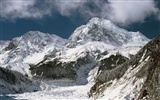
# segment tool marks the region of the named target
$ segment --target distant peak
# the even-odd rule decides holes
[[[49,39],[50,37],[50,39],[54,37],[57,38],[61,38],[53,34],[45,33],[38,31],[29,31],[27,32],[23,35],[20,37],[24,38],[28,38],[33,39],[37,38],[41,39],[42,37],[42,39],[47,38]]]
[[[25,33],[24,36],[28,36],[39,35],[44,35],[49,33],[45,33],[38,31],[29,31]]]

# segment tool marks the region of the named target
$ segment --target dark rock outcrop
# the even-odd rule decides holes
[[[61,79],[66,78],[75,80],[77,75],[74,69],[74,66],[75,62],[65,63],[59,62],[58,59],[53,60],[55,61],[50,61],[46,63],[41,64],[43,63],[41,63],[37,65],[32,65],[31,69],[30,67],[31,73],[32,74],[34,78],[50,79]]]
[[[12,40],[5,49],[7,51],[13,49],[17,47],[13,42]]]
[[[78,58],[77,60],[68,62],[64,62],[59,59],[54,59],[53,61],[45,62],[45,60],[41,62],[36,65],[30,65],[31,67],[30,66],[31,73],[33,76],[33,78],[44,79],[68,79],[72,80],[77,81],[79,77],[87,78],[87,76],[89,72],[92,68],[94,68],[97,63],[97,62],[90,54],[86,53],[87,54],[83,57]],[[83,72],[79,72],[81,71],[83,70]],[[85,80],[87,80],[86,78]],[[81,76],[82,75],[84,76]]]
[[[129,59],[125,57],[118,53],[114,55],[111,55],[111,56],[100,61],[98,72],[98,75],[95,82],[95,85],[91,88],[90,93],[92,96],[97,93],[97,94],[104,89],[101,89],[105,87],[100,87],[103,83],[107,82],[116,78],[118,78],[124,74],[127,69],[124,65],[123,63],[127,61]],[[121,65],[121,67],[116,67],[120,65]],[[122,73],[119,73],[120,72]]]
[[[134,91],[133,94],[136,95],[128,100],[160,100],[160,56],[159,58],[160,52],[160,36],[158,36],[158,37],[154,39],[147,44],[133,57],[132,58],[121,65],[109,70],[104,69],[102,73],[98,76],[96,80],[96,84],[92,87],[90,92],[91,96],[93,96],[97,98],[100,94],[102,95],[104,90],[108,87],[114,86],[112,82],[110,81],[116,79],[117,81],[123,78],[124,80],[124,74],[128,71],[131,73],[136,69],[138,69],[138,71],[130,76],[125,75],[126,76],[130,79],[135,78],[133,81],[132,85],[134,86],[135,83],[139,80],[143,78],[144,79],[144,83],[140,85],[141,87],[139,92],[137,89],[138,93],[139,94],[134,94]],[[127,96],[129,94],[126,94],[126,98]],[[119,95],[118,93],[117,96]],[[126,99],[125,97],[124,99]],[[127,82],[127,79],[126,80]]]
[[[40,90],[40,87],[38,86],[39,85],[33,82],[29,79],[20,73],[16,71],[13,71],[8,69],[2,68],[0,66],[0,94],[11,93],[16,93],[31,92]]]

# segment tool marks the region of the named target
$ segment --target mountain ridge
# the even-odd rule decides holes
[[[147,41],[149,41],[142,33],[138,32],[129,32],[126,30],[118,27],[110,21],[105,19],[93,18],[85,25],[83,25],[79,27],[73,32],[69,38],[69,42],[70,41],[74,42],[67,45],[70,46],[70,47],[75,44],[83,44],[90,41],[99,41],[115,46],[121,46],[130,42],[137,42],[141,43]],[[133,37],[137,37],[139,39],[137,39]]]
[[[98,57],[94,56],[99,59],[101,54],[105,54],[103,53],[107,51],[112,51],[117,48],[122,47],[123,47],[125,51],[126,48],[131,48],[130,46],[134,47],[139,46],[137,49],[144,44],[150,40],[138,32],[129,32],[123,29],[118,27],[108,20],[96,18],[92,18],[86,25],[83,25],[77,28],[72,34],[68,40],[63,39],[55,35],[53,35],[46,33],[47,34],[37,31],[30,31],[24,34],[23,36],[15,38],[11,41],[7,41],[4,46],[0,47],[2,48],[0,58],[0,65],[5,66],[5,68],[7,68],[19,71],[25,74],[29,74],[31,77],[29,70],[28,71],[29,67],[28,64],[31,63],[31,64],[40,62],[41,61],[46,57],[50,59],[50,58],[55,58],[56,56],[64,61],[75,60],[79,58],[75,56],[82,53],[87,52],[91,52],[96,53],[97,51],[97,56]],[[50,55],[52,57],[47,57],[47,55],[49,56]],[[132,39],[130,35],[130,34],[132,34]],[[20,69],[17,70],[18,66]],[[37,61],[32,61],[35,59]],[[106,31],[106,30],[110,30],[111,31]],[[79,40],[76,38],[80,38]],[[136,36],[137,38],[133,37]],[[96,26],[96,28],[93,27]]]
[[[36,53],[44,52],[45,50],[52,51],[55,49],[60,49],[61,47],[60,45],[66,44],[64,43],[67,41],[57,36],[48,34],[45,34],[38,31],[30,31],[20,37],[15,38],[7,43],[2,47],[0,59],[2,60],[0,62],[1,66],[6,66],[6,68],[7,68],[19,71],[22,73],[29,74],[29,73],[30,72],[26,71],[29,67],[27,64],[23,63],[24,58],[25,58],[32,55]],[[23,69],[26,67],[27,69]],[[20,67],[19,68],[19,69],[16,68]]]
[[[46,34],[38,31],[30,31],[25,34],[21,37],[15,38],[11,41],[4,43],[5,42],[0,42],[3,46],[0,55],[0,66],[8,69],[15,70],[22,73],[23,75],[27,76],[33,80],[39,80],[42,82],[46,80],[65,80],[64,83],[70,81],[76,86],[84,86],[88,92],[90,89],[90,96],[99,98],[100,97],[99,93],[104,93],[98,91],[103,83],[109,82],[114,83],[115,77],[123,78],[123,76],[129,74],[129,72],[136,73],[136,71],[129,70],[128,69],[128,66],[124,66],[126,61],[128,64],[130,59],[134,59],[133,63],[134,62],[140,63],[136,60],[142,61],[133,57],[143,47],[146,43],[151,41],[139,32],[130,32],[115,25],[109,20],[96,18],[92,18],[88,23],[77,28],[71,35],[68,40],[61,38],[55,35]],[[42,83],[41,85],[43,88],[44,86]],[[117,88],[117,84],[112,84],[116,86]],[[128,73],[126,74],[124,73],[128,71]],[[50,86],[46,86],[47,89]],[[129,75],[125,77],[130,77]],[[144,59],[141,60],[144,62]]]
[[[94,86],[92,87],[90,92],[92,96],[93,97],[101,99],[118,99],[133,100],[131,99],[138,100],[158,100],[160,99],[159,97],[160,93],[159,90],[159,86],[160,84],[158,83],[159,75],[159,68],[160,64],[159,59],[160,59],[158,55],[160,54],[160,49],[159,51],[160,43],[160,36],[157,37],[145,45],[136,55],[126,62],[119,66],[110,70],[103,70],[103,72],[100,72],[99,75],[96,80],[97,80]],[[116,92],[116,94],[113,93]]]

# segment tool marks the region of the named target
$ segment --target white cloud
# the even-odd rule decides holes
[[[143,22],[146,17],[152,15],[157,15],[157,17],[160,11],[156,6],[154,0],[109,0],[108,2],[105,0],[57,0],[46,0],[42,1],[34,0],[2,0],[1,4],[0,15],[2,18],[7,19],[27,18],[35,18],[37,19],[42,18],[46,15],[53,15],[54,17],[54,12],[58,12],[62,15],[64,16],[68,16],[69,18],[73,18],[78,12],[81,17],[88,19],[96,16],[108,19],[116,23],[118,23],[122,25],[126,25],[131,24],[135,22]]]
[[[2,0],[0,3],[0,16],[4,19],[9,19],[13,20],[19,18],[41,18],[46,15],[50,15],[55,12],[59,12],[61,14],[65,16],[69,16],[73,15],[72,12],[77,10],[85,5],[88,1],[86,0],[54,0],[48,0],[44,1],[36,0]]]
[[[83,17],[88,19],[93,17],[96,16],[108,19],[112,21],[121,25],[126,25],[131,24],[137,22],[143,22],[147,16],[153,15],[158,16],[158,12],[160,12],[160,11],[156,6],[156,4],[154,0],[108,0],[108,2],[105,0],[96,0],[92,1],[87,0],[81,1],[83,0],[77,0],[77,2],[73,2],[72,0],[67,0],[70,2],[62,2],[58,4],[56,4],[59,11],[62,15],[71,16],[73,16],[73,11],[79,11],[79,12]],[[100,9],[98,10],[89,9],[88,6],[85,5],[88,3],[89,3],[95,7],[96,9]],[[62,1],[64,0],[60,0]]]
[[[79,9],[81,9],[81,7],[84,7],[85,3],[89,2],[86,0],[53,0],[51,1],[46,1],[48,2],[52,5],[53,9],[55,9],[61,14],[65,16],[68,16],[73,15],[73,13],[72,15],[73,11],[75,11]]]
[[[45,14],[49,14],[49,11],[48,13],[46,9],[45,12],[41,11],[40,9],[35,7],[35,6],[37,2],[36,0],[3,0],[2,2],[1,0],[0,6],[1,10],[0,8],[0,16],[5,19],[11,19],[11,20],[19,18],[40,18],[44,16]]]
[[[156,13],[160,10],[156,7],[154,0],[112,0],[108,1],[110,2],[108,6],[111,8],[109,12],[110,12],[110,15],[106,16],[113,21],[123,24],[128,24],[136,22],[143,22],[146,17],[151,15],[154,14],[158,14]]]

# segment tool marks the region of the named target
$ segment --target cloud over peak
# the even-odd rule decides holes
[[[126,24],[137,22],[143,22],[146,17],[152,15],[156,15],[159,11],[159,10],[156,6],[154,0],[133,0],[135,1],[131,0],[110,0],[110,2],[108,6],[110,6],[111,9],[110,12],[111,13],[108,17],[109,19],[114,20],[114,21],[119,23]]]
[[[42,18],[47,15],[51,15],[54,16],[54,12],[59,12],[61,15],[66,16],[70,18],[73,18],[77,12],[82,17],[88,19],[96,16],[108,19],[116,23],[118,23],[122,25],[126,25],[131,24],[137,22],[143,22],[145,18],[151,15],[159,16],[160,16],[160,11],[158,7],[156,6],[156,2],[153,0],[104,0],[93,0],[95,1],[89,0],[41,0],[1,0],[0,8],[0,15],[2,19],[13,20],[20,18],[27,18],[38,19]]]

